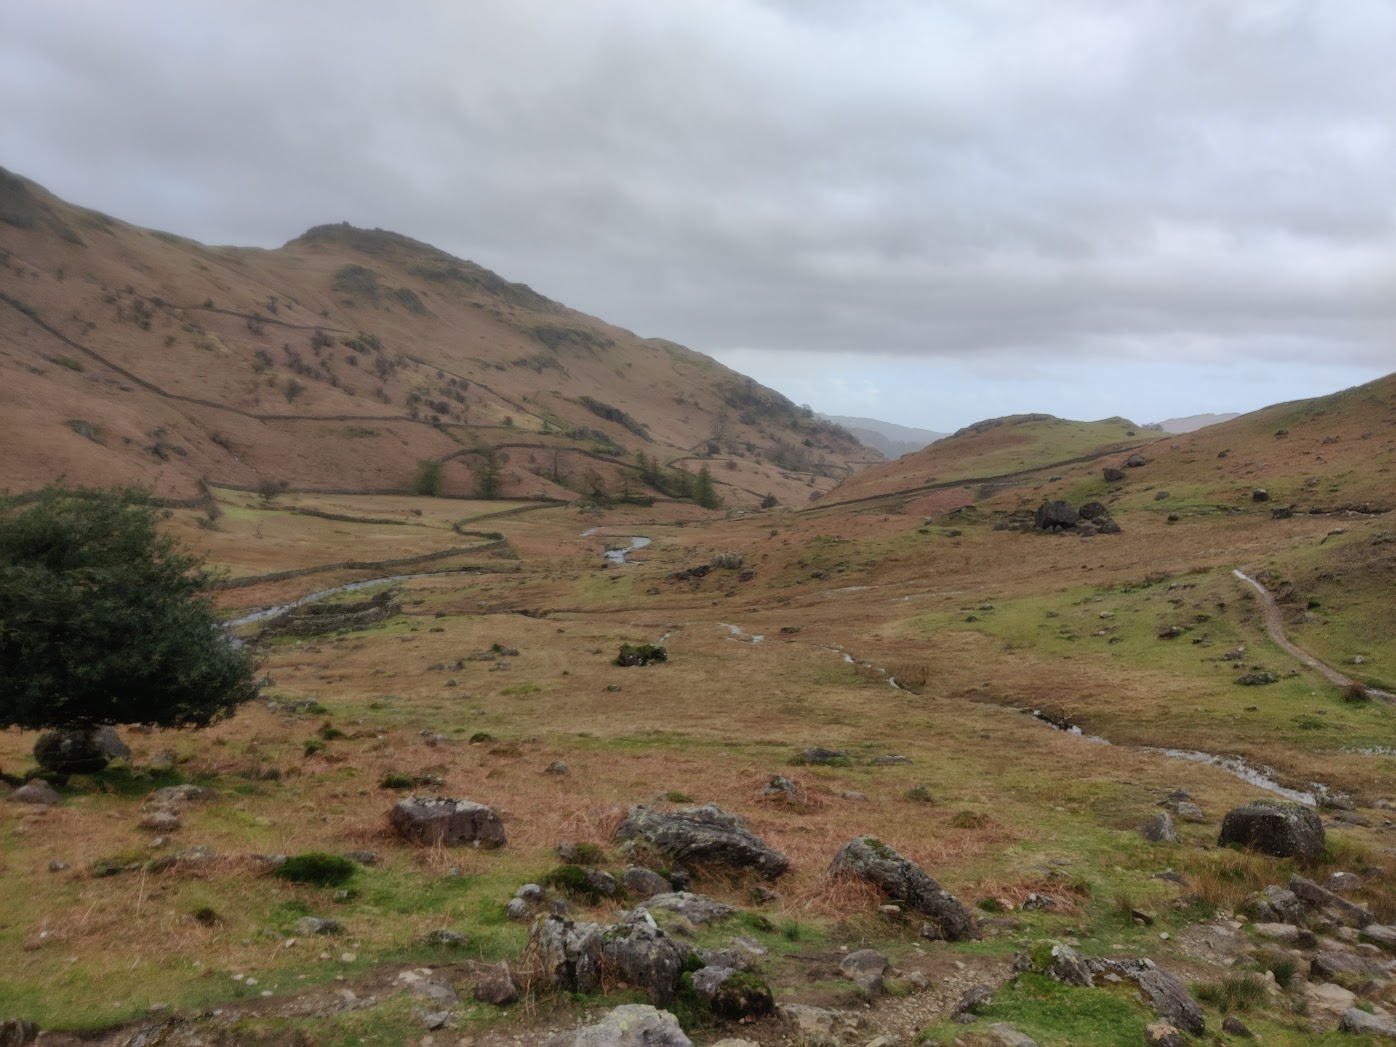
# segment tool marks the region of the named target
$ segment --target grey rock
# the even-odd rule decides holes
[[[472,801],[418,796],[414,796],[398,802],[390,811],[389,821],[401,836],[409,841],[428,846],[469,846],[492,848],[504,846],[506,839],[503,823],[490,807]]]
[[[602,928],[595,923],[577,922],[561,916],[549,915],[536,920],[530,929],[530,947],[537,959],[543,984],[566,992],[589,993],[596,991],[601,979]]]
[[[216,794],[213,790],[195,785],[185,784],[156,789],[148,795],[143,804],[148,809],[176,809],[185,804],[210,801],[216,798]]]
[[[829,869],[829,876],[847,875],[873,883],[889,898],[929,918],[932,930],[941,937],[952,941],[976,940],[981,936],[972,917],[963,905],[915,863],[901,856],[897,851],[876,838],[864,836],[856,838],[843,846],[836,855]]]
[[[1066,501],[1058,500],[1054,501],[1044,501],[1034,513],[1034,525],[1037,530],[1062,530],[1074,527],[1079,520],[1079,514],[1076,508]]]
[[[671,884],[663,877],[649,869],[638,866],[630,866],[624,871],[621,881],[627,892],[637,897],[647,898],[671,892]]]
[[[610,874],[602,870],[588,869],[585,872],[585,879],[588,886],[595,894],[604,897],[613,897],[619,889],[616,879]]]
[[[616,831],[616,838],[642,840],[664,855],[677,861],[754,869],[768,880],[778,877],[788,870],[789,858],[766,845],[761,839],[749,831],[741,819],[713,805],[681,809],[675,812],[661,812],[643,805],[634,806]]]
[[[129,760],[132,753],[110,725],[93,729],[66,729],[45,731],[37,738],[32,754],[42,769],[58,774],[87,774],[99,772],[115,759]]]
[[[692,977],[693,987],[708,1003],[715,1014],[726,1020],[735,1021],[767,1015],[775,1009],[771,991],[764,981],[752,975],[744,974],[733,968],[706,966],[695,972]]]
[[[601,956],[603,968],[610,977],[645,992],[655,1004],[663,1004],[672,1000],[677,992],[688,950],[647,919],[638,919],[606,927],[601,934]]]
[[[1298,874],[1292,874],[1288,887],[1309,909],[1326,910],[1335,913],[1343,920],[1352,926],[1362,928],[1375,922],[1375,918],[1371,912],[1364,907],[1351,902],[1337,894]]]
[[[1359,930],[1360,940],[1379,947],[1391,952],[1396,952],[1396,925],[1383,925],[1373,924]]]
[[[1098,501],[1091,501],[1081,506],[1079,510],[1079,517],[1084,520],[1096,521],[1109,518],[1110,514],[1109,508],[1105,504]]]
[[[1205,1017],[1202,1009],[1181,980],[1147,959],[1114,959],[1093,957],[1085,961],[1094,974],[1114,973],[1135,981],[1160,1018],[1193,1036],[1202,1036],[1205,1030]]]
[[[703,925],[723,919],[732,913],[732,907],[706,896],[682,891],[653,896],[640,905],[639,909],[644,911],[665,910],[677,913],[695,925]]]
[[[1230,1035],[1246,1039],[1254,1038],[1254,1034],[1240,1019],[1233,1015],[1229,1015],[1222,1021],[1222,1031]]]
[[[1037,1042],[1008,1023],[996,1023],[989,1026],[985,1031],[990,1043],[998,1047],[1038,1047]]]
[[[843,975],[856,983],[865,997],[876,997],[882,993],[884,985],[884,972],[888,965],[887,958],[874,950],[864,949],[848,954],[840,960],[839,969]]]
[[[1103,480],[1110,483],[1122,481],[1125,477],[1124,472],[1120,469],[1112,467],[1105,467],[1102,471]]]
[[[1324,950],[1315,954],[1310,963],[1310,981],[1335,981],[1341,976],[1356,978],[1366,978],[1387,977],[1387,972],[1383,966],[1358,953],[1329,950]]]
[[[1180,838],[1171,816],[1166,812],[1161,812],[1142,827],[1141,833],[1146,840],[1155,843],[1166,843],[1175,844],[1180,842]]]
[[[341,933],[342,928],[338,920],[307,916],[298,920],[295,927],[298,934],[305,937],[320,935],[329,935]]]
[[[1389,1016],[1371,1014],[1354,1007],[1344,1012],[1338,1026],[1342,1032],[1354,1035],[1370,1036],[1385,1039],[1396,1040],[1396,1020]]]
[[[835,1012],[812,1006],[796,1004],[779,1004],[776,1009],[779,1016],[793,1028],[799,1038],[797,1042],[810,1047],[838,1047],[840,1040],[839,1031],[842,1025],[841,1016]]]
[[[802,789],[798,783],[786,777],[778,775],[771,778],[760,794],[763,799],[787,803],[791,806],[800,807],[804,805],[805,797]]]
[[[848,754],[844,751],[817,747],[811,747],[803,750],[798,756],[798,761],[808,765],[830,764],[846,759]]]
[[[55,806],[61,802],[61,797],[48,782],[38,779],[33,779],[11,793],[9,799],[16,802],[37,806]]]
[[[448,929],[440,928],[426,933],[420,939],[423,944],[442,946],[449,948],[463,948],[470,942],[466,935]]]
[[[453,1013],[449,1010],[422,1010],[417,1012],[425,1028],[431,1032],[454,1027]]]
[[[957,1001],[952,1010],[952,1020],[966,1024],[973,1020],[977,1012],[991,1003],[994,993],[993,987],[985,984],[977,984],[964,992]]]
[[[1276,857],[1298,857],[1314,859],[1322,853],[1326,841],[1322,822],[1316,813],[1303,805],[1278,799],[1266,798],[1256,800],[1228,812],[1224,819],[1218,845],[1237,844]]]
[[[505,906],[506,918],[516,922],[521,922],[530,918],[532,911],[528,903],[520,898],[513,898]]]
[[[566,776],[570,775],[570,769],[566,763],[561,761],[555,761],[545,768],[543,773],[554,776]]]
[[[1146,465],[1146,459],[1142,454],[1134,453],[1129,456],[1125,461],[1125,466],[1129,468],[1137,468]]]
[[[342,856],[358,864],[369,867],[377,866],[380,862],[380,856],[375,851],[362,849],[344,852]]]
[[[546,1041],[545,1047],[692,1047],[692,1042],[682,1030],[677,1020],[671,1013],[646,1005],[624,1005],[614,1009],[598,1023],[557,1035]]]
[[[150,812],[142,817],[139,823],[140,828],[160,833],[166,833],[178,831],[182,826],[182,821],[179,815],[171,810],[163,809]]]
[[[159,772],[166,772],[174,770],[177,765],[177,754],[170,750],[164,750],[152,756],[147,765],[148,770]]]
[[[1262,892],[1258,892],[1248,897],[1239,907],[1240,912],[1258,922],[1265,923],[1279,923],[1301,925],[1305,922],[1305,911],[1302,903],[1293,892],[1277,885],[1268,885]]]
[[[504,1006],[517,1001],[520,996],[520,990],[511,973],[506,962],[486,968],[478,977],[472,991],[473,996],[476,1000],[496,1006]]]
[[[1323,885],[1327,890],[1338,893],[1345,893],[1357,890],[1364,886],[1364,882],[1362,878],[1354,874],[1341,871],[1334,871],[1325,881]]]
[[[1206,821],[1205,813],[1199,805],[1192,801],[1184,800],[1177,802],[1173,809],[1181,820],[1191,823],[1202,823]]]
[[[535,883],[528,883],[519,887],[515,894],[515,898],[530,903],[542,903],[546,898],[546,894],[542,886]]]
[[[1152,1023],[1145,1028],[1145,1044],[1149,1047],[1186,1047],[1186,1041],[1182,1033],[1173,1025],[1166,1023]]]
[[[764,905],[779,900],[780,896],[778,892],[774,891],[767,887],[758,884],[752,887],[751,894],[753,901],[759,905]]]
[[[1058,943],[1052,946],[1050,954],[1051,961],[1044,973],[1063,984],[1084,987],[1094,987],[1094,978],[1091,970],[1082,956],[1069,945]]]

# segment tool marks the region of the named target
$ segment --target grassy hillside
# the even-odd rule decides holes
[[[423,459],[442,462],[445,494],[466,495],[476,489],[488,453],[494,450],[506,497],[563,497],[678,493],[679,486],[663,470],[709,468],[727,505],[750,505],[772,493],[781,503],[802,503],[877,454],[774,392],[682,345],[639,336],[568,308],[470,262],[394,233],[337,225],[319,226],[275,251],[205,246],[169,233],[140,229],[56,199],[32,183],[0,170],[0,431],[8,451],[0,471],[0,489],[26,491],[60,476],[77,483],[139,482],[167,495],[193,496],[200,481],[248,487],[279,481],[301,490],[406,491]]]

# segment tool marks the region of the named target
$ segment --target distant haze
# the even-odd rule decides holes
[[[875,419],[859,417],[822,415],[826,419],[842,426],[850,431],[865,446],[874,448],[889,458],[895,458],[917,451],[949,434],[904,426]]]
[[[1191,432],[1201,428],[1223,422],[1239,416],[1235,413],[1223,413],[1219,414],[1202,414],[1170,419],[1151,424],[1150,428],[1156,428],[1161,431],[1167,433],[1179,434]]]
[[[977,3],[591,0],[492,0],[402,6],[347,0],[130,0],[0,4],[0,163],[81,204],[207,242],[274,246],[323,221],[392,229],[444,248],[609,321],[697,348],[819,410],[951,430],[985,417],[1040,411],[1071,418],[1151,418],[1251,408],[1353,385],[1391,369],[1396,243],[1390,188],[1396,181],[1396,6],[1384,0],[1135,0],[981,0]]]

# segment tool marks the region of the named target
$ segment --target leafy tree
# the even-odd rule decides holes
[[[439,460],[431,459],[423,459],[418,462],[418,470],[411,483],[410,488],[412,495],[438,497],[442,494],[443,486],[443,465]]]
[[[229,715],[257,694],[254,657],[227,641],[211,603],[203,596],[213,578],[198,558],[183,552],[156,528],[161,515],[141,492],[68,491],[50,488],[31,505],[0,510],[0,666],[0,728],[53,729],[90,733],[104,724],[140,724],[163,727],[203,727]]]
[[[705,464],[701,469],[693,485],[693,498],[696,503],[704,508],[713,509],[720,507],[722,501],[716,492],[712,478],[708,468]]]
[[[498,498],[502,490],[503,485],[502,472],[498,455],[492,448],[483,452],[481,465],[475,475],[475,493],[479,498],[492,500]]]

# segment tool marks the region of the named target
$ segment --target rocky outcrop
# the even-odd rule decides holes
[[[569,992],[591,993],[601,985],[601,971],[617,981],[644,991],[655,1004],[667,1003],[676,996],[688,950],[655,925],[647,913],[623,913],[619,922],[608,926],[579,922],[553,915],[538,918],[530,930],[530,947],[544,985]]]
[[[1065,530],[1076,526],[1080,516],[1076,508],[1066,501],[1043,501],[1034,514],[1034,525],[1037,530],[1046,531],[1056,531]]]
[[[666,910],[676,913],[695,925],[703,925],[723,919],[732,914],[732,907],[706,896],[683,891],[662,894],[651,897],[638,907],[645,911]]]
[[[545,1042],[545,1047],[693,1047],[692,1042],[684,1033],[674,1015],[647,1005],[624,1005],[614,1009],[600,1022],[554,1036]]]
[[[788,870],[789,858],[771,848],[747,829],[742,819],[713,805],[663,812],[641,805],[634,806],[616,831],[616,840],[641,840],[669,859],[685,863],[721,865],[737,868],[752,868],[768,879],[777,878]]]
[[[980,933],[968,911],[962,904],[917,865],[880,840],[865,836],[856,838],[843,846],[834,858],[829,870],[829,876],[851,876],[873,884],[889,898],[928,918],[932,930],[945,940],[979,940]]]
[[[1360,929],[1376,922],[1375,918],[1371,911],[1346,899],[1308,879],[1297,874],[1292,874],[1289,884],[1289,890],[1307,907],[1314,910],[1331,912],[1344,922]]]
[[[471,801],[419,796],[413,796],[394,805],[389,814],[390,823],[404,839],[427,846],[470,846],[486,848],[502,847],[506,842],[505,830],[497,814],[490,807]]]
[[[1277,799],[1263,798],[1229,811],[1224,819],[1218,845],[1236,844],[1276,857],[1316,858],[1322,853],[1325,843],[1325,834],[1322,822],[1315,812],[1301,804]]]
[[[1344,1012],[1339,1024],[1339,1030],[1345,1033],[1391,1040],[1396,1040],[1396,1020],[1387,1015],[1370,1014],[1355,1007]]]
[[[549,915],[535,921],[530,931],[529,949],[535,960],[543,984],[563,991],[587,994],[597,990],[601,980],[601,928],[597,923],[575,921],[561,916]]]
[[[773,995],[768,985],[756,975],[729,967],[705,966],[692,974],[692,984],[695,991],[705,999],[714,1013],[725,1020],[734,1021],[759,1017],[772,1013],[774,1006]]]

